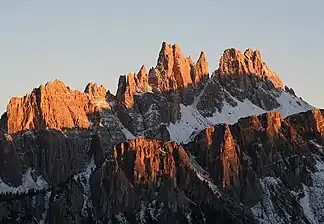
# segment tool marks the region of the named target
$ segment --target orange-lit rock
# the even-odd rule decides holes
[[[167,177],[175,181],[175,171],[176,173],[175,163],[173,155],[173,150],[184,150],[180,147],[173,143],[165,143],[158,140],[147,140],[143,138],[138,138],[133,141],[130,141],[126,143],[123,143],[119,146],[115,147],[115,157],[120,165],[124,167],[124,171],[128,177],[130,177],[137,184],[153,184],[157,182],[158,175],[162,175]],[[125,156],[130,154],[134,155],[132,159],[128,160]]]
[[[174,61],[173,66],[173,75],[176,81],[177,87],[178,88],[184,88],[192,84],[191,75],[191,71],[193,62],[192,62],[191,58],[185,58],[182,54],[181,50],[179,46],[175,44],[175,45],[172,46],[173,50],[173,57]]]
[[[72,90],[59,80],[55,80],[54,82],[48,82],[45,86],[41,85],[40,87],[35,89],[29,94],[23,97],[13,97],[10,101],[7,107],[7,127],[8,133],[13,133],[25,130],[42,129],[56,129],[61,130],[65,128],[89,128],[90,124],[88,117],[94,113],[95,113],[96,103],[94,98],[99,99],[98,98],[103,97],[103,102],[104,100],[103,88],[96,89],[89,86],[90,94]],[[96,90],[93,93],[92,90]]]
[[[205,53],[201,51],[198,61],[194,63],[191,57],[184,57],[179,45],[175,44],[173,45],[163,42],[157,61],[157,64],[155,68],[151,68],[148,73],[145,67],[143,65],[137,74],[129,73],[126,78],[124,75],[120,76],[117,92],[117,98],[122,100],[125,104],[127,108],[132,108],[134,104],[134,94],[138,93],[155,92],[162,92],[179,91],[183,89],[189,88],[193,85],[197,85],[202,81],[208,79],[208,64],[206,58]],[[184,99],[186,96],[182,96]]]
[[[95,99],[105,99],[106,95],[106,91],[107,92],[104,86],[102,85],[99,86],[95,83],[90,82],[86,87],[84,92],[89,94],[90,95]]]
[[[260,51],[258,50],[253,51],[252,49],[248,49],[243,53],[235,48],[231,48],[225,50],[220,60],[219,68],[216,72],[221,79],[225,80],[229,80],[233,79],[233,76],[238,76],[234,79],[239,82],[240,88],[244,89],[248,88],[251,83],[251,80],[248,75],[254,75],[263,80],[267,79],[272,82],[275,88],[283,88],[283,84],[279,77],[263,62]]]
[[[192,79],[195,85],[199,84],[202,80],[206,79],[206,76],[207,78],[209,73],[208,70],[208,62],[207,62],[205,53],[202,51],[197,62],[196,63],[195,68],[194,75]]]
[[[220,155],[221,165],[220,169],[221,169],[222,184],[225,188],[227,186],[234,185],[239,186],[239,182],[240,168],[241,164],[239,158],[238,152],[239,152],[234,141],[230,130],[228,125],[225,125],[224,138],[222,143],[220,147]]]

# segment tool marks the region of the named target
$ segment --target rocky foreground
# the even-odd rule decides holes
[[[324,223],[324,163],[324,111],[316,109],[297,96],[292,89],[284,85],[278,76],[264,63],[258,50],[248,49],[243,53],[235,49],[226,49],[215,72],[209,73],[206,56],[203,51],[195,63],[191,57],[183,57],[179,46],[163,43],[155,67],[147,70],[143,65],[138,72],[120,76],[116,95],[94,83],[89,83],[83,92],[72,90],[61,81],[48,82],[25,96],[12,98],[1,118],[0,163],[0,223],[208,223]]]

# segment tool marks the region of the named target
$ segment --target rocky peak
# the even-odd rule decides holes
[[[127,76],[121,75],[119,79],[118,87],[116,97],[120,100],[125,103],[126,107],[128,108],[132,108],[134,104],[134,94],[137,93],[141,93],[150,92],[151,90],[151,86],[150,88],[149,81],[147,71],[144,65],[140,68],[140,69],[137,74],[135,73],[128,73]]]
[[[143,64],[135,77],[136,88],[136,92],[146,92],[150,91],[150,88],[148,80],[148,74],[146,69],[144,65]]]
[[[41,91],[52,93],[66,93],[70,91],[70,88],[65,85],[65,84],[60,80],[57,79],[52,82],[48,82],[44,85],[46,86],[41,85],[40,88]]]
[[[230,48],[225,50],[220,60],[219,68],[216,72],[219,78],[223,80],[228,80],[233,78],[231,76],[253,75],[257,76],[260,80],[267,80],[271,81],[274,87],[282,89],[283,88],[283,84],[279,77],[268,67],[262,59],[260,51],[258,50],[253,51],[251,48],[247,49],[244,53],[234,48]],[[247,76],[244,78],[249,79],[249,77]]]
[[[97,101],[94,99],[102,98],[104,101],[106,92],[103,86],[99,87],[95,84],[89,84],[86,89],[86,94],[76,90],[72,90],[59,80],[55,80],[54,82],[49,82],[35,89],[29,94],[23,97],[13,97],[10,101],[7,107],[7,131],[10,133],[14,133],[25,130],[55,129],[61,130],[65,128],[87,128],[91,125],[88,116],[94,114],[97,106]]]
[[[160,70],[164,70],[166,76],[171,76],[172,74],[174,62],[173,53],[173,49],[172,45],[168,44],[165,42],[163,42],[162,45],[157,62],[157,67],[161,68],[160,69]]]
[[[120,76],[117,93],[118,98],[122,100],[128,108],[132,107],[134,103],[133,98],[134,93],[157,92],[166,92],[184,89],[193,85],[197,85],[208,76],[208,65],[205,53],[201,52],[198,60],[195,64],[191,57],[184,57],[179,45],[176,44],[172,45],[163,42],[157,61],[157,64],[155,68],[151,68],[147,74],[147,69],[143,65],[137,74],[130,73],[126,76]]]
[[[203,80],[207,77],[208,77],[209,72],[208,71],[208,62],[207,62],[205,53],[202,51],[197,62],[196,62],[194,75],[193,75],[192,79],[195,85],[197,85]]]
[[[173,56],[174,60],[172,72],[175,79],[176,80],[177,88],[184,88],[192,84],[191,75],[191,69],[192,69],[191,65],[193,64],[191,58],[187,57],[188,58],[183,57],[180,47],[176,44],[172,46],[173,50]]]
[[[96,99],[104,99],[106,98],[106,94],[107,92],[104,86],[102,85],[98,86],[96,83],[90,82],[86,87],[84,91],[84,92],[89,94],[91,96]]]

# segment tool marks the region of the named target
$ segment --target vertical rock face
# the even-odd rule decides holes
[[[62,82],[57,80],[35,89],[23,98],[13,97],[0,121],[0,221],[14,220],[20,223],[31,223],[44,221],[48,223],[229,223],[257,223],[256,218],[261,222],[286,223],[309,223],[304,206],[308,202],[319,224],[323,220],[320,214],[324,204],[320,199],[324,193],[323,177],[324,111],[314,110],[286,117],[291,114],[310,109],[308,104],[296,96],[292,89],[282,87],[282,82],[262,61],[260,52],[249,49],[243,53],[234,49],[226,50],[220,61],[219,69],[209,78],[206,54],[202,51],[197,62],[183,55],[179,46],[163,43],[155,67],[148,70],[143,65],[138,72],[120,76],[116,95],[112,94],[103,87],[90,82],[83,92],[72,90]]]
[[[143,65],[137,75],[131,73],[127,75],[127,79],[123,76],[120,77],[117,93],[120,99],[123,99],[127,107],[130,108],[134,105],[133,98],[134,93],[158,92],[168,92],[188,88],[193,85],[197,85],[208,78],[208,62],[207,64],[205,53],[202,52],[196,64],[192,61],[191,57],[184,57],[178,44],[170,45],[163,41],[156,67],[149,69],[149,75]]]
[[[161,68],[159,70],[164,72],[165,77],[168,78],[170,77],[175,78],[172,76],[173,72],[174,60],[174,56],[173,47],[165,42],[163,42],[162,45],[162,47],[159,53],[159,56],[157,60],[157,67]]]
[[[56,80],[57,81],[45,83],[46,85],[33,90],[32,93],[21,98],[15,97],[11,99],[7,107],[7,129],[9,133],[13,133],[29,129],[30,130],[43,130],[47,128],[61,130],[65,128],[78,128],[85,129],[90,127],[90,122],[88,116],[94,113],[95,104],[90,101],[94,98],[101,98],[105,101],[104,91],[103,87],[99,88],[94,88],[94,86],[89,85],[87,90],[90,94],[83,93],[75,90],[70,90],[63,82]]]
[[[149,84],[147,71],[144,65],[143,65],[137,74],[132,73],[128,73],[127,76],[120,76],[118,86],[117,93],[116,95],[118,100],[125,103],[125,104],[127,108],[132,108],[134,105],[134,94],[137,93],[145,93],[151,91],[151,88]]]
[[[240,119],[238,123],[231,125],[220,125],[206,129],[192,142],[187,145],[188,149],[195,157],[198,163],[210,173],[213,181],[233,198],[256,210],[260,219],[270,218],[269,213],[280,210],[284,213],[276,213],[278,219],[272,217],[271,220],[287,220],[282,223],[290,223],[289,215],[297,214],[294,218],[296,223],[308,222],[307,217],[299,205],[299,198],[294,196],[294,192],[303,191],[301,186],[313,186],[313,181],[317,182],[317,174],[312,174],[318,165],[323,163],[323,154],[315,146],[313,142],[321,143],[323,134],[322,121],[324,114],[322,110],[314,110],[290,116],[284,120],[279,112],[271,112],[258,116],[254,116]],[[261,199],[263,205],[259,208],[258,203]],[[286,208],[279,208],[282,202]],[[269,206],[270,200],[275,208]],[[279,201],[282,196],[284,201]]]
[[[0,163],[0,178],[13,186],[19,186],[24,182],[22,179],[28,168],[32,169],[42,176],[47,183],[55,185],[64,182],[72,175],[82,170],[90,159],[87,153],[88,149],[88,145],[89,133],[85,131],[77,133],[78,134],[68,133],[64,134],[59,131],[53,130],[46,130],[30,134],[27,132],[21,137],[7,135],[0,140],[0,155],[2,155]]]
[[[324,110],[314,109],[313,110],[291,116],[286,119],[297,132],[302,132],[304,137],[311,139],[314,139],[321,144],[324,144],[324,129],[323,122]]]
[[[172,155],[177,146],[170,144],[164,144],[160,142],[152,140],[153,141],[148,141],[140,138],[133,141],[126,143],[122,143],[119,147],[115,149],[115,157],[118,163],[122,166],[124,171],[126,175],[133,183],[147,185],[156,184],[160,175],[170,178],[175,184],[175,163],[174,159]],[[128,160],[127,157],[128,154],[134,154],[133,160]]]
[[[219,69],[216,71],[219,77],[225,82],[231,76],[238,76],[237,78],[239,81],[239,86],[242,88],[247,88],[250,83],[249,76],[245,75],[254,75],[258,77],[262,80],[268,80],[272,83],[275,88],[283,88],[283,84],[279,77],[264,63],[261,57],[261,54],[259,50],[254,51],[249,48],[243,53],[240,51],[233,48],[225,50],[223,55],[220,60]]]
[[[239,146],[236,144],[232,135],[229,125],[219,125],[219,126],[207,128],[204,132],[201,133],[201,137],[196,140],[195,143],[189,143],[189,148],[194,155],[197,156],[197,160],[200,165],[210,173],[212,178],[219,187],[230,193],[232,197],[239,198],[241,183],[241,173],[242,165],[240,159],[242,155],[241,155]]]
[[[192,64],[193,64],[192,60],[190,58],[186,58],[183,56],[179,46],[178,45],[174,45],[172,46],[173,50],[174,63],[173,66],[173,75],[176,81],[177,87],[178,88],[185,88],[191,84],[192,84],[191,75]]]
[[[256,50],[248,49],[243,53],[241,51],[231,48],[224,51],[219,63],[219,67],[215,72],[213,76],[213,80],[218,80],[225,90],[240,101],[248,100],[259,107],[267,111],[270,111],[281,106],[277,99],[281,94],[284,88],[281,80],[262,60],[260,51]]]
[[[233,185],[240,186],[239,180],[240,180],[239,174],[241,169],[240,166],[241,166],[239,161],[240,155],[237,153],[239,152],[234,142],[230,129],[228,125],[226,125],[225,128],[224,133],[224,137],[223,142],[220,148],[221,165],[222,175],[222,181],[221,181],[223,186]]]
[[[192,79],[192,80],[196,86],[197,85],[203,80],[207,78],[208,78],[208,73],[209,75],[208,68],[208,62],[207,62],[205,53],[202,51],[199,58],[197,62],[196,61],[195,70]]]
[[[86,87],[84,92],[89,94],[89,95],[95,99],[97,99],[101,100],[106,98],[106,92],[107,92],[104,86],[102,85],[99,86],[95,83],[90,82]]]
[[[220,195],[215,194],[208,184],[203,179],[199,179],[196,174],[198,167],[192,164],[188,155],[182,147],[174,143],[139,138],[134,140],[119,144],[115,147],[114,152],[113,159],[106,161],[101,168],[96,171],[93,176],[91,182],[92,190],[94,197],[94,204],[97,216],[102,221],[113,219],[118,215],[122,214],[128,222],[133,223],[131,217],[136,217],[137,222],[180,223],[192,222],[197,223],[214,223],[215,221],[223,223],[255,223],[251,213],[243,207],[235,206]],[[94,184],[101,179],[101,184]],[[190,187],[194,184],[194,188]]]

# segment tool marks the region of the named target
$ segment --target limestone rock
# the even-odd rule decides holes
[[[207,79],[208,77],[209,72],[208,69],[208,62],[207,62],[205,53],[202,51],[197,62],[196,63],[195,67],[194,76],[193,75],[192,79],[195,85],[197,85],[203,80]]]
[[[25,130],[43,130],[48,128],[60,130],[68,128],[76,128],[85,129],[90,127],[90,122],[88,116],[95,114],[95,105],[92,104],[92,95],[74,90],[72,90],[59,80],[55,80],[54,82],[48,82],[45,86],[41,85],[40,87],[33,90],[32,93],[21,98],[15,97],[11,99],[7,107],[7,129],[9,133],[14,133]],[[102,98],[103,93],[102,88],[95,95]],[[89,91],[93,91],[91,89],[89,85]]]
[[[102,85],[99,86],[95,83],[90,82],[86,87],[84,92],[89,94],[89,95],[93,97],[91,98],[100,99],[105,99],[106,97],[106,92],[107,92],[104,86]]]
[[[283,88],[282,82],[278,76],[263,62],[260,51],[258,50],[253,51],[253,50],[249,48],[243,53],[240,51],[233,48],[225,50],[223,55],[220,60],[219,69],[216,71],[219,77],[225,82],[232,76],[236,76],[236,78],[239,83],[240,88],[245,89],[243,88],[248,88],[252,81],[250,80],[249,76],[253,75],[257,77],[262,80],[269,80],[275,88]]]
[[[105,164],[93,174],[91,181],[92,190],[94,197],[96,213],[98,218],[102,221],[111,219],[122,214],[125,219],[131,222],[130,217],[135,217],[139,220],[155,221],[162,223],[168,222],[173,223],[185,222],[185,214],[191,214],[191,220],[197,223],[202,222],[204,218],[203,214],[208,214],[205,223],[221,222],[242,223],[256,223],[250,212],[239,206],[236,207],[224,197],[215,196],[209,187],[207,183],[201,180],[196,176],[194,167],[191,163],[190,158],[182,147],[174,143],[139,138],[134,140],[116,145],[111,159],[106,160]],[[195,188],[189,187],[195,183]],[[151,212],[147,213],[147,207]]]

